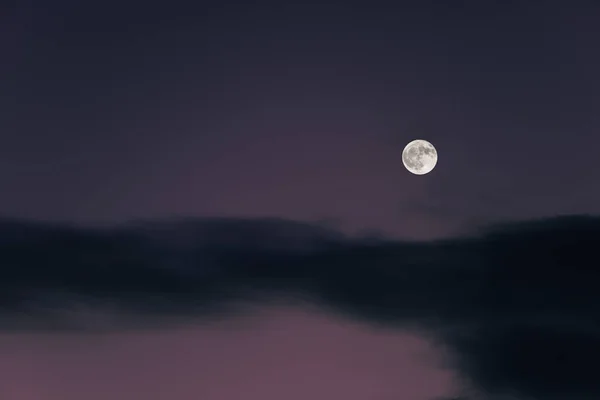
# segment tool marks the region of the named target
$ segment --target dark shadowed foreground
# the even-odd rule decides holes
[[[465,386],[479,399],[500,399],[509,394],[519,399],[600,399],[600,382],[597,365],[600,358],[600,269],[597,257],[600,240],[600,218],[566,217],[496,226],[470,237],[435,242],[415,243],[353,239],[326,228],[282,220],[208,219],[142,223],[98,230],[15,221],[0,222],[0,323],[3,330],[130,329],[156,328],[194,319],[226,317],[232,313],[243,313],[251,306],[264,303],[306,303],[354,319],[395,329],[412,329],[426,334],[447,351],[449,365],[465,379]],[[111,315],[100,324],[93,315]]]

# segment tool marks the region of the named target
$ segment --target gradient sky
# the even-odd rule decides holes
[[[455,234],[480,223],[563,214],[600,212],[600,171],[597,154],[600,143],[600,55],[599,2],[481,2],[406,1],[393,6],[351,1],[315,2],[237,2],[135,1],[17,0],[0,10],[0,214],[10,217],[95,224],[174,216],[273,216],[310,221],[329,220],[350,232],[379,231],[399,238],[426,239]],[[290,311],[271,314],[250,331],[235,327],[212,329],[205,328],[135,338],[120,334],[102,339],[9,335],[0,337],[0,375],[9,377],[9,383],[0,383],[0,397],[7,400],[80,400],[96,387],[107,392],[97,399],[255,399],[282,399],[291,377],[315,372],[293,391],[299,398],[388,399],[426,400],[451,389],[449,372],[411,358],[412,351],[427,351],[427,342],[403,333],[393,337]],[[434,143],[440,158],[434,172],[416,177],[404,169],[400,155],[405,144],[418,137]],[[228,373],[243,375],[242,367],[257,375],[258,390],[245,374],[237,389],[220,383],[217,371],[204,372],[203,357],[215,357],[215,347],[247,346],[242,361],[223,353]],[[282,387],[266,387],[272,366],[255,352],[258,345],[289,354],[277,369]],[[175,395],[158,395],[158,374],[180,391]],[[292,339],[285,332],[301,325],[309,333]],[[360,358],[364,370],[337,367]],[[399,359],[388,364],[383,353]],[[113,383],[115,375],[132,377]]]
[[[394,235],[425,237],[447,234],[480,221],[600,210],[599,169],[596,165],[600,120],[598,93],[600,88],[597,20],[600,9],[594,2],[528,4],[520,1],[485,6],[480,2],[464,2],[451,7],[442,2],[406,2],[393,8],[349,2],[312,3],[298,2],[193,4],[182,1],[139,3],[133,0],[80,2],[65,0],[50,3],[34,0],[18,2],[2,16],[0,117],[0,211],[9,216],[102,223],[133,218],[178,215],[268,215],[311,220],[336,219],[350,229],[377,229]],[[415,138],[426,138],[436,145],[441,159],[435,171],[426,177],[415,177],[403,169],[400,154],[405,144]]]

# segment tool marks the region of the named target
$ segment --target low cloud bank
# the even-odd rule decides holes
[[[459,370],[467,385],[485,399],[497,399],[496,395],[515,395],[518,399],[583,400],[600,398],[597,363],[600,358],[600,280],[600,217],[575,216],[497,225],[472,236],[440,241],[417,243],[350,238],[325,227],[278,219],[204,219],[148,222],[103,229],[91,229],[17,221],[0,221],[0,330],[107,329],[160,326],[172,321],[221,316],[246,311],[246,307],[273,301],[303,301],[350,318],[399,329],[417,329],[431,336],[447,353],[450,364]]]

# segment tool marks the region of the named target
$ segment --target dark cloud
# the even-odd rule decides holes
[[[395,328],[416,329],[427,334],[447,352],[449,363],[463,375],[466,388],[484,399],[500,399],[511,394],[523,399],[600,399],[600,383],[594,367],[600,357],[600,272],[597,247],[600,242],[600,218],[579,216],[497,225],[467,237],[433,242],[400,242],[374,238],[350,238],[325,227],[282,220],[211,219],[137,223],[108,229],[93,229],[12,221],[0,222],[0,325],[4,329],[123,328],[165,323],[165,319],[199,318],[243,311],[247,305],[273,301],[306,301],[345,316]]]

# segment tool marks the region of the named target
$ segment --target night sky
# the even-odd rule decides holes
[[[430,400],[460,394],[475,400],[505,400],[500,394],[514,395],[517,400],[584,400],[600,398],[600,387],[590,375],[591,354],[600,357],[600,326],[595,321],[600,302],[590,283],[600,285],[595,248],[600,244],[600,222],[592,217],[552,219],[557,216],[600,214],[600,5],[597,1],[545,2],[440,1],[376,2],[250,2],[16,0],[0,7],[0,216],[0,377],[0,397],[4,400],[218,400],[261,399]],[[408,173],[401,162],[404,145],[420,137],[435,144],[440,158],[434,171],[422,177]]]

